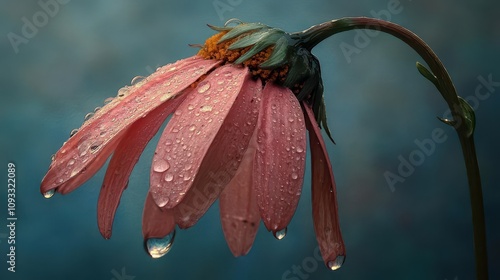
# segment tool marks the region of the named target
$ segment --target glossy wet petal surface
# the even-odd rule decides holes
[[[60,186],[71,180],[79,184],[71,183],[57,191],[67,193],[82,184],[85,180],[73,178],[85,172],[87,180],[97,171],[118,144],[117,138],[134,122],[159,106],[165,101],[174,97],[217,64],[217,61],[205,60],[198,57],[192,57],[164,66],[145,79],[130,86],[122,88],[116,98],[95,113],[61,148],[56,154],[47,174],[42,181],[41,192],[43,193]],[[97,168],[95,164],[91,170],[87,167],[92,163],[99,163]]]
[[[294,213],[300,197],[303,180],[305,165],[306,141],[304,117],[299,103],[291,91],[287,88],[268,83],[264,89],[261,113],[259,117],[257,140],[257,149],[254,167],[255,190],[262,219],[268,230],[275,232],[282,230],[288,225]]]
[[[338,269],[342,264],[345,258],[345,248],[340,229],[338,214],[335,183],[332,168],[324,142],[319,127],[316,122],[312,110],[308,105],[304,104],[304,110],[306,113],[306,121],[309,132],[312,168],[312,202],[314,227],[317,239],[323,259],[326,265],[331,269]]]
[[[257,233],[260,221],[260,215],[255,195],[253,189],[253,162],[255,157],[256,143],[255,136],[251,141],[248,148],[236,173],[233,178],[220,195],[219,201],[221,222],[224,234],[229,247],[234,256],[239,256],[246,255],[251,248]]]
[[[148,143],[157,132],[162,124],[170,114],[174,111],[190,92],[190,89],[186,89],[180,96],[167,101],[144,117],[133,123],[122,138],[116,148],[108,166],[104,180],[101,189],[98,202],[98,224],[101,234],[108,239],[111,235],[111,231],[115,213],[120,201],[122,193],[127,186],[130,175],[134,167],[145,148]]]

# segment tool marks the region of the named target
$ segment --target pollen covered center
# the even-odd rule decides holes
[[[229,46],[240,38],[239,37],[219,43],[218,42],[221,37],[228,32],[223,31],[208,38],[203,47],[197,54],[207,59],[221,60],[225,63],[232,63],[249,50],[251,46],[239,49],[229,49]],[[270,46],[250,58],[242,63],[245,66],[249,68],[252,75],[257,78],[261,78],[265,82],[270,81],[283,82],[287,76],[288,70],[288,65],[286,65],[272,69],[263,69],[258,66],[267,60],[271,56],[274,46]]]

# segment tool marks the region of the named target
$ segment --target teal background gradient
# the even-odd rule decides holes
[[[401,24],[421,36],[437,53],[447,68],[460,95],[468,98],[477,111],[476,144],[483,182],[491,279],[500,279],[500,179],[499,86],[481,87],[481,78],[500,82],[500,3],[494,1],[408,0],[336,1],[318,0],[304,1],[222,0],[196,1],[118,0],[104,1],[27,1],[7,0],[0,3],[0,86],[0,155],[3,168],[0,173],[0,279],[133,279],[137,280],[160,279],[421,279],[474,279],[471,215],[465,169],[458,140],[453,130],[435,119],[446,111],[446,105],[435,88],[416,71],[415,62],[422,61],[409,47],[386,34],[365,35],[352,31],[327,39],[313,50],[322,66],[329,122],[336,144],[327,143],[336,176],[340,219],[347,252],[346,262],[340,270],[331,273],[314,256],[316,244],[311,218],[310,169],[307,165],[303,194],[285,239],[277,241],[262,225],[250,254],[234,259],[225,243],[216,204],[194,228],[178,231],[171,253],[160,259],[151,259],[143,250],[141,227],[142,206],[147,191],[150,163],[158,137],[153,139],[133,172],[117,213],[112,239],[104,240],[99,234],[96,221],[96,204],[104,169],[71,194],[46,200],[39,194],[39,184],[50,163],[50,158],[68,137],[71,130],[82,125],[83,117],[137,75],[147,75],[157,67],[195,54],[196,50],[186,45],[200,43],[213,33],[205,24],[221,25],[228,19],[235,17],[247,22],[261,22],[290,32],[303,30],[315,24],[346,16],[377,16]],[[7,272],[7,162],[16,163],[16,273]],[[419,148],[414,142],[431,138],[434,129],[441,129],[446,138],[415,167],[412,174],[391,188],[384,177],[386,171],[398,174],[398,166]],[[14,33],[22,37],[23,26],[35,20],[40,26],[15,48],[8,39]],[[44,11],[41,3],[59,3],[51,15]],[[349,45],[353,52],[346,55],[341,49]]]

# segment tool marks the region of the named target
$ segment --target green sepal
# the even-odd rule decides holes
[[[261,68],[266,69],[270,69],[275,68],[281,66],[287,62],[288,48],[288,41],[286,37],[282,37],[277,40],[272,53],[268,59],[264,62],[259,65]]]
[[[249,34],[249,35],[237,40],[228,47],[229,50],[233,50],[247,47],[253,45],[269,36],[269,30],[262,30]]]
[[[310,95],[316,91],[320,79],[321,78],[316,75],[314,75],[307,79],[306,79],[299,93],[296,95],[298,100],[300,101],[307,98]]]
[[[320,117],[319,115],[320,120],[319,125],[321,129],[322,125],[325,131],[330,140],[335,144],[335,142],[332,136],[327,122],[326,107],[324,101],[324,99],[323,96],[320,105],[320,111],[319,109]]]
[[[309,62],[308,55],[303,55],[303,49],[298,49],[295,54],[291,57],[289,67],[289,71],[283,85],[290,88],[294,86],[298,82],[300,82],[310,74],[309,69]]]
[[[227,20],[224,25],[223,27],[216,26],[208,24],[206,25],[213,30],[221,32],[224,31],[228,31],[234,28],[234,26],[229,26],[230,24],[235,23],[238,25],[242,24],[243,22],[240,20],[236,18],[232,18],[228,20]]]
[[[225,34],[219,39],[218,43],[222,43],[223,42],[234,38],[247,32],[258,30],[259,30],[266,27],[268,27],[264,25],[259,23],[244,23],[230,28],[230,31]]]
[[[207,24],[208,27],[213,30],[220,32],[224,31],[228,31],[232,29],[234,27],[222,27],[216,26],[209,24]]]
[[[237,59],[234,63],[237,64],[243,63],[245,61],[249,59],[253,56],[271,45],[273,45],[276,41],[282,34],[275,32],[269,32],[263,37],[266,37],[254,44],[254,46],[244,54]],[[242,40],[245,39],[244,37]]]

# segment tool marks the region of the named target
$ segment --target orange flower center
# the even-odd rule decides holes
[[[228,47],[235,41],[239,39],[239,37],[219,43],[218,42],[221,37],[228,32],[221,32],[214,35],[207,39],[202,49],[197,54],[207,59],[212,59],[221,60],[225,63],[232,63],[249,50],[251,46],[239,49],[229,50]],[[262,69],[258,66],[268,59],[272,53],[274,46],[271,46],[256,54],[249,59],[243,62],[242,64],[250,69],[252,75],[257,78],[261,78],[263,82],[272,81],[283,82],[287,76],[288,70],[288,64],[274,69]]]

